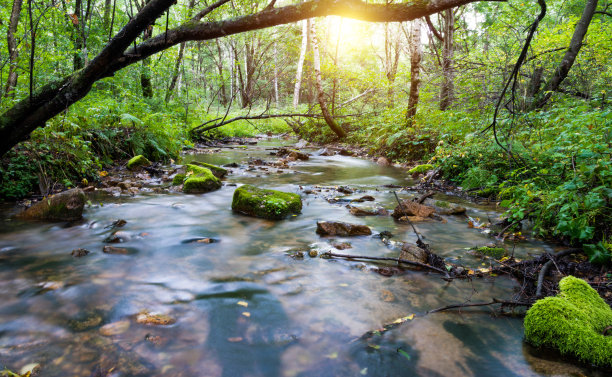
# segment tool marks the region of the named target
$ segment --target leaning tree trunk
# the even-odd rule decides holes
[[[19,20],[22,4],[22,0],[14,0],[7,32],[7,42],[9,62],[9,69],[8,76],[5,88],[5,95],[11,98],[14,94],[14,90],[17,84],[18,77],[17,68],[18,50],[15,35]]]
[[[302,21],[302,39],[299,58],[296,71],[296,78],[294,90],[293,103],[293,107],[297,108],[299,104],[299,100],[300,94],[302,77],[304,62],[306,54],[308,42],[309,28],[311,22],[310,18],[306,20]]]
[[[420,67],[423,53],[421,43],[421,20],[418,19],[413,21],[411,25],[410,42],[411,64],[411,79],[409,97],[408,108],[406,117],[408,125],[410,125],[414,122],[414,118],[416,114],[419,98],[420,76]]]
[[[598,0],[587,0],[586,4],[580,19],[575,28],[569,47],[562,60],[552,77],[547,83],[544,89],[544,93],[536,102],[536,107],[542,107],[550,98],[553,92],[558,90],[560,85],[567,76],[576,59],[582,45],[583,40],[587,32],[591,21],[598,4]]]
[[[184,54],[185,42],[181,42],[179,48],[179,52],[175,64],[172,77],[165,96],[165,102],[169,102],[172,96],[176,86],[180,73],[180,69]]]
[[[312,25],[312,37],[313,53],[314,69],[316,80],[317,99],[320,106],[323,117],[330,128],[335,132],[338,137],[342,138],[346,136],[345,131],[339,126],[337,124],[330,113],[324,98],[325,94],[323,92],[319,50],[318,39],[316,33],[315,23],[313,20]]]
[[[450,107],[454,99],[454,71],[453,67],[454,51],[454,13],[452,9],[448,9],[444,11],[444,32],[442,62],[443,82],[440,95],[440,109],[445,110]]]

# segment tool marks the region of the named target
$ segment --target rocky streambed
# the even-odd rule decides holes
[[[557,250],[556,246],[522,237],[495,240],[490,225],[498,221],[500,213],[495,207],[466,202],[438,192],[430,198],[409,189],[419,182],[404,170],[385,162],[349,157],[339,149],[293,148],[275,140],[263,140],[256,144],[205,148],[185,157],[184,165],[110,171],[100,187],[85,188],[90,203],[84,206],[83,220],[59,222],[32,222],[13,218],[11,209],[4,212],[0,234],[0,365],[17,372],[37,369],[41,376],[291,376],[418,375],[422,376],[605,375],[605,371],[592,369],[531,348],[524,343],[521,317],[500,316],[491,308],[479,307],[429,314],[432,309],[452,304],[513,297],[519,293],[517,282],[504,276],[446,280],[439,273],[386,261],[326,258],[327,253],[356,254],[384,258],[424,258],[415,248],[418,234],[445,263],[465,266],[465,273],[490,268],[507,254],[522,259]],[[281,191],[301,197],[301,210],[276,220],[246,216],[243,211],[232,211],[233,192],[244,184]],[[187,164],[200,166],[203,162],[227,169],[220,188],[204,193],[184,193]],[[399,209],[396,193],[403,204]]]

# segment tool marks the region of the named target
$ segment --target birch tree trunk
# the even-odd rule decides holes
[[[411,79],[407,114],[406,116],[408,125],[410,125],[414,122],[414,118],[416,114],[419,98],[420,76],[420,67],[422,59],[421,30],[422,24],[420,18],[411,22],[410,43],[411,65]]]
[[[8,30],[7,31],[7,43],[9,59],[9,69],[8,76],[5,88],[5,95],[8,97],[12,97],[18,80],[17,65],[18,53],[17,44],[15,36],[16,33],[22,6],[22,0],[14,0],[11,13]]]
[[[275,40],[273,49],[274,63],[274,94],[275,102],[277,109],[279,106],[279,95],[278,74],[278,55],[277,44]]]
[[[345,131],[339,126],[337,124],[331,115],[329,111],[324,97],[325,95],[323,91],[320,63],[319,45],[316,30],[316,25],[314,21],[312,23],[312,34],[313,56],[313,62],[316,81],[317,99],[321,109],[322,114],[328,126],[335,132],[338,137],[342,138],[346,136]]]
[[[302,78],[303,68],[307,48],[308,44],[308,37],[311,20],[307,18],[307,20],[302,21],[302,41],[301,45],[300,54],[296,71],[296,78],[294,90],[293,105],[294,108],[297,108],[299,104],[300,91]]]

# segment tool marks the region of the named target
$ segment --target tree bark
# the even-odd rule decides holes
[[[455,21],[453,9],[446,9],[443,16],[444,22],[442,64],[443,81],[440,94],[440,110],[445,110],[451,106],[454,99],[454,69],[453,65],[454,51],[454,29]]]
[[[329,111],[325,99],[325,95],[323,91],[320,63],[319,45],[316,30],[316,25],[314,21],[312,23],[312,34],[313,56],[314,69],[316,80],[317,99],[323,116],[327,124],[338,137],[342,138],[346,136],[345,132],[335,121]]]
[[[416,115],[419,98],[420,76],[420,67],[422,59],[422,54],[423,54],[421,42],[421,19],[413,20],[411,26],[410,41],[411,65],[411,81],[410,86],[408,108],[406,117],[408,125],[412,124]]]
[[[536,103],[536,107],[543,107],[552,95],[553,92],[558,90],[560,85],[567,76],[576,59],[589,26],[598,4],[598,0],[587,0],[586,4],[580,19],[576,26],[569,46],[560,64],[551,78],[544,87],[544,94],[540,96]]]
[[[165,96],[165,102],[169,102],[171,98],[177,83],[180,73],[180,69],[184,54],[185,45],[186,41],[179,44],[179,52],[175,64],[172,77]]]
[[[17,44],[15,36],[20,16],[23,0],[14,0],[7,32],[7,44],[9,59],[9,69],[8,76],[5,88],[5,96],[9,97],[13,97],[15,88],[18,80],[17,65],[18,53]]]
[[[302,21],[302,39],[300,51],[300,55],[297,66],[296,73],[296,78],[294,90],[293,103],[293,107],[297,108],[299,104],[303,67],[307,49],[310,24],[311,20],[307,18],[307,20]]]
[[[397,4],[371,4],[355,0],[319,0],[270,9],[251,14],[220,21],[200,22],[192,19],[177,27],[150,39],[133,48],[127,49],[141,33],[173,4],[176,0],[151,0],[141,11],[137,13],[83,69],[65,77],[46,84],[30,96],[23,99],[0,115],[0,157],[19,142],[25,140],[32,131],[45,125],[45,122],[85,96],[97,80],[111,76],[117,71],[177,44],[190,40],[209,40],[235,34],[291,23],[310,18],[337,15],[373,22],[409,21],[450,8],[474,2],[480,0],[441,0],[429,2],[413,2]],[[199,13],[204,15],[228,0],[215,3]]]
[[[390,28],[389,23],[385,23],[385,57],[383,63],[386,77],[389,85],[388,90],[389,107],[392,108],[394,103],[394,96],[393,85],[396,78],[400,55],[401,55],[400,42],[400,32],[398,29],[397,33],[393,33]]]

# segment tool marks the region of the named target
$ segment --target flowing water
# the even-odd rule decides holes
[[[273,174],[264,167],[244,168],[251,157],[274,161],[268,150],[279,141],[264,141],[255,146],[223,149],[216,153],[185,157],[216,164],[241,163],[225,181],[222,190],[200,195],[147,193],[131,197],[95,197],[80,223],[21,223],[3,216],[0,234],[0,364],[16,370],[29,363],[40,363],[42,376],[335,376],[466,376],[595,375],[599,373],[533,350],[523,343],[522,319],[508,316],[496,317],[489,307],[425,314],[429,310],[449,304],[512,298],[518,284],[504,277],[446,282],[435,274],[410,270],[388,277],[375,272],[380,264],[308,257],[308,250],[331,251],[333,242],[349,242],[353,248],[337,252],[364,255],[397,257],[398,252],[374,236],[334,239],[319,237],[315,232],[317,220],[335,220],[369,225],[374,234],[389,230],[396,240],[415,242],[416,237],[408,225],[396,223],[390,216],[353,217],[344,206],[349,199],[371,194],[377,201],[369,204],[394,209],[393,191],[384,185],[408,186],[414,183],[402,169],[379,166],[370,161],[345,156],[315,157]],[[303,213],[283,221],[271,221],[241,216],[230,211],[234,186],[246,183],[297,193],[303,197]],[[465,217],[450,216],[447,223],[421,223],[416,226],[437,254],[475,268],[487,263],[465,250],[493,241],[478,229],[469,229]],[[132,237],[118,246],[129,249],[128,255],[108,255],[101,251],[113,229],[106,227],[119,218],[128,222],[121,230]],[[175,324],[156,326],[137,323],[136,318],[144,311],[176,318]],[[516,244],[514,254],[522,258],[553,248],[535,241]],[[495,208],[464,203],[471,218],[496,219],[499,215]],[[363,337],[367,333],[413,313],[412,319],[386,332]],[[69,251],[81,247],[93,252],[84,258],[73,258]],[[333,188],[344,184],[358,191],[343,197]],[[120,329],[110,336],[99,329],[108,323]],[[185,241],[208,237],[219,241],[211,243]],[[291,257],[297,251],[306,251],[303,259]],[[335,204],[325,199],[339,197]]]

